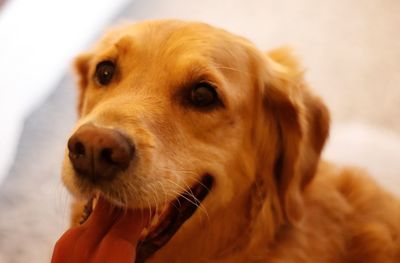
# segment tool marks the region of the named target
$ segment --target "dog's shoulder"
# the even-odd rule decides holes
[[[316,179],[311,191],[317,192],[318,198],[319,206],[325,208],[320,210],[329,212],[323,215],[329,219],[324,221],[339,225],[341,229],[341,236],[333,234],[330,237],[333,241],[342,243],[345,262],[400,262],[400,239],[398,235],[400,232],[400,201],[390,193],[386,191],[381,187],[369,176],[367,172],[361,169],[352,167],[338,167],[322,161],[318,169]],[[308,192],[310,199],[313,200],[313,193]],[[332,228],[332,226],[326,225],[326,229]]]

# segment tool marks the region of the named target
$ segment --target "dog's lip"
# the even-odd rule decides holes
[[[153,229],[151,229],[144,239],[140,241],[137,247],[137,254],[136,263],[142,263],[168,242],[178,230],[184,222],[186,222],[195,212],[201,203],[206,197],[212,188],[213,182],[213,177],[208,174],[203,176],[201,180],[187,191],[183,193],[170,203],[168,208],[166,214],[162,215],[159,224]]]
[[[147,233],[142,233],[142,235],[137,246],[136,263],[143,263],[170,240],[179,229],[195,212],[201,203],[206,197],[210,191],[213,185],[213,178],[210,174],[205,174],[198,183],[197,183],[187,191],[181,194],[175,199],[159,214],[153,214],[153,217],[157,215],[159,218],[158,222],[154,225],[150,225],[146,230]],[[90,215],[93,209],[96,198],[90,198],[84,208],[84,209],[80,224],[84,223]]]

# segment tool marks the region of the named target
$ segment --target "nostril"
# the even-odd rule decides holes
[[[81,156],[85,155],[85,146],[79,141],[75,143],[74,148],[74,152],[73,150],[74,154],[75,154],[79,156]]]
[[[100,155],[101,160],[106,162],[107,163],[111,164],[115,164],[114,160],[112,158],[112,149],[110,148],[105,148],[101,150]]]
[[[83,156],[85,156],[87,150],[85,145],[82,141],[82,140],[78,138],[79,137],[75,135],[70,138],[68,142],[68,146],[69,154],[71,158],[77,158]]]

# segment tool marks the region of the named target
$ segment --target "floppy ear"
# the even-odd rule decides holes
[[[85,94],[85,91],[89,81],[89,61],[91,57],[92,56],[88,53],[84,53],[75,58],[74,63],[74,67],[76,75],[77,73],[78,86],[79,90],[78,95],[78,106],[77,104],[78,115],[82,114],[83,103]]]
[[[320,99],[311,94],[304,82],[302,72],[299,68],[296,61],[291,55],[288,49],[283,48],[272,51],[267,54],[267,83],[264,92],[264,106],[275,118],[278,136],[278,151],[275,162],[274,169],[274,173],[276,185],[284,215],[288,221],[294,223],[299,221],[302,217],[303,206],[302,191],[307,184],[311,181],[315,173],[322,149],[329,132],[329,114],[327,109]]]

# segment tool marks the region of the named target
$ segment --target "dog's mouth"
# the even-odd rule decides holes
[[[143,229],[140,239],[137,246],[136,263],[143,263],[170,240],[182,225],[185,222],[193,215],[210,191],[213,185],[213,177],[207,174],[203,176],[199,182],[193,186],[187,191],[181,194],[157,213],[153,214],[150,225]],[[91,198],[85,206],[82,217],[81,224],[85,222],[90,215],[95,205],[94,198]]]

